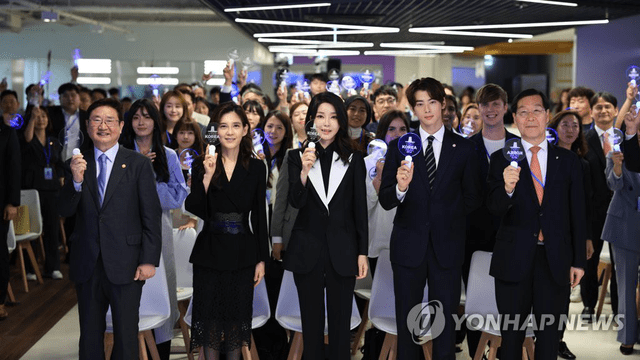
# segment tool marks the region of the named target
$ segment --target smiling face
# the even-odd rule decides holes
[[[549,111],[545,109],[542,98],[538,95],[534,95],[530,96],[527,96],[519,100],[517,104],[517,109],[514,115],[515,121],[522,136],[522,139],[532,144],[540,144],[546,137],[546,124],[548,120]]]
[[[40,108],[34,107],[33,110],[32,114],[31,121],[35,121],[34,126],[35,124],[35,129],[40,130],[46,129],[48,124],[48,117],[46,112]]]
[[[558,123],[557,127],[558,139],[558,144],[561,146],[565,146],[569,148],[575,142],[579,135],[579,122],[577,118],[572,114],[568,114],[561,119]]]
[[[367,110],[365,104],[360,100],[356,100],[351,102],[351,103],[347,109],[348,121],[349,127],[354,128],[359,128],[363,126],[366,121],[367,115]]]
[[[296,133],[304,133],[305,122],[306,114],[307,116],[308,106],[306,105],[299,105],[296,109],[291,115],[292,123]]]
[[[575,97],[575,96],[570,99],[569,104],[570,108],[571,108],[578,112],[582,119],[585,120],[591,116],[591,110],[589,102],[589,98],[588,100],[586,96]]]
[[[273,116],[268,119],[265,125],[265,130],[266,140],[271,146],[275,146],[281,144],[286,134],[286,130],[284,124],[277,117]]]
[[[395,118],[397,119],[392,120],[389,126],[385,135],[385,142],[388,144],[393,140],[407,133],[408,131],[404,121],[400,118]]]
[[[181,119],[183,115],[185,110],[183,107],[182,103],[179,98],[175,97],[170,97],[165,104],[163,111],[164,111],[165,117],[168,121],[175,123]]]
[[[431,98],[427,91],[420,90],[415,92],[414,96],[415,98],[415,105],[413,109],[414,114],[418,117],[422,128],[429,133],[435,133],[442,125],[442,112],[446,105],[437,100]]]
[[[379,118],[389,111],[397,109],[396,108],[397,99],[393,95],[381,94],[375,99],[374,106],[375,112]]]
[[[176,138],[180,149],[183,149],[190,148],[194,145],[195,141],[195,134],[193,130],[180,130],[177,134]]]
[[[132,118],[132,125],[135,133],[137,137],[145,137],[153,135],[154,124],[154,120],[150,116],[147,111],[144,107],[140,107],[136,112]]]
[[[196,104],[195,109],[194,111],[200,114],[209,116],[209,109],[207,105],[202,101],[198,101]]]
[[[478,104],[478,108],[481,119],[484,125],[492,127],[498,125],[503,125],[504,115],[507,110],[507,104],[504,103],[502,99],[497,99],[492,101]]]
[[[124,123],[119,121],[117,110],[109,106],[100,106],[92,111],[87,122],[87,131],[96,148],[103,152],[111,148],[118,142]]]
[[[222,116],[218,128],[218,133],[220,137],[220,142],[221,146],[227,149],[234,149],[239,148],[242,139],[249,131],[249,126],[243,126],[241,118],[236,113],[231,112]]]
[[[320,136],[320,144],[325,148],[333,142],[340,128],[340,127],[336,111],[333,105],[325,102],[319,105],[316,115],[313,121],[317,129]]]
[[[604,130],[608,130],[612,126],[615,119],[618,114],[618,108],[611,103],[600,97],[597,102],[592,109],[592,115],[595,122],[598,127]]]

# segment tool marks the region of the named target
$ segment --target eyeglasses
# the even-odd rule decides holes
[[[379,98],[375,100],[376,104],[381,105],[385,104],[386,103],[390,105],[391,105],[395,104],[397,100],[396,99],[392,97],[387,97],[389,98]]]
[[[534,117],[539,117],[545,114],[545,110],[540,109],[536,109],[532,111],[533,112],[526,110],[520,110],[516,112],[516,116],[520,118],[527,118],[531,115],[536,116]]]
[[[118,120],[114,119],[103,119],[105,120],[99,119],[90,119],[90,122],[93,126],[98,127],[102,124],[104,124],[108,127],[111,128],[115,126],[118,122]]]

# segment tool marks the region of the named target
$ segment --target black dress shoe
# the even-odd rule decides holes
[[[595,313],[594,309],[589,307],[585,307],[582,312],[581,319],[587,323],[591,323],[593,322],[593,318],[595,314]]]
[[[564,341],[560,341],[558,351],[558,356],[564,359],[576,359],[576,357],[568,348],[565,342]]]
[[[622,345],[620,347],[620,352],[624,355],[631,355],[633,352],[633,346],[629,347],[624,347],[626,346]]]

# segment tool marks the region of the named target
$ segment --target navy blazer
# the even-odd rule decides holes
[[[640,233],[640,210],[638,209],[640,196],[640,174],[630,171],[623,166],[621,178],[617,178],[613,172],[613,160],[608,156],[606,169],[607,183],[609,188],[615,192],[607,212],[607,216],[602,234],[602,239],[612,243],[616,247],[622,248],[640,253],[640,242],[638,238]]]
[[[520,177],[512,197],[508,196],[504,188],[503,171],[511,163],[499,151],[492,155],[488,179],[489,193],[487,199],[487,207],[492,214],[501,217],[501,223],[496,238],[490,271],[491,275],[504,281],[515,282],[521,281],[533,267],[538,238],[538,233],[542,230],[547,257],[554,280],[560,285],[570,284],[570,267],[585,268],[586,260],[586,218],[584,185],[581,162],[576,154],[568,150],[548,144],[548,153],[546,179],[542,204],[539,203],[527,159],[520,161]]]
[[[107,277],[112,284],[127,284],[133,282],[137,267],[142,264],[152,264],[158,267],[162,246],[161,223],[162,211],[156,188],[155,176],[149,158],[119,145],[107,186],[102,206],[99,205],[99,195],[97,181],[94,148],[83,152],[87,165],[81,191],[76,193],[70,168],[70,158],[65,164],[66,178],[58,200],[58,210],[61,216],[66,217],[76,215],[75,229],[70,238],[70,279],[77,283],[83,283],[91,277],[99,255],[101,255]]]
[[[500,222],[499,218],[490,214],[487,209],[486,204],[486,195],[488,192],[488,188],[486,180],[488,176],[489,168],[489,155],[483,140],[482,131],[469,138],[475,145],[477,156],[479,163],[479,168],[482,185],[482,204],[479,208],[467,216],[467,244],[482,244],[487,246],[487,249],[491,248],[495,242],[495,238]],[[519,137],[505,129],[505,141]]]
[[[58,137],[60,133],[65,127],[65,119],[63,111],[61,106],[52,106],[48,108],[49,117],[53,128],[53,135]],[[83,152],[93,149],[93,145],[92,141],[88,135],[87,128],[87,121],[89,118],[89,114],[83,110],[79,110],[79,117],[78,121],[80,126],[80,129],[83,135],[84,141],[80,148]]]
[[[425,159],[422,151],[413,158],[414,173],[403,202],[398,201],[396,190],[396,171],[405,157],[398,151],[398,138],[389,144],[379,194],[379,202],[386,211],[397,207],[390,244],[390,256],[393,263],[408,267],[415,267],[421,264],[426,254],[428,242],[431,242],[439,263],[444,268],[458,267],[462,265],[464,258],[466,223],[466,216],[482,204],[482,192],[476,151],[474,143],[446,129],[444,135],[433,190],[430,191]]]
[[[301,156],[303,149],[296,149],[288,152],[289,193],[288,200],[291,206],[299,210],[292,231],[284,260],[284,269],[303,274],[312,271],[320,257],[323,246],[327,247],[330,260],[336,272],[342,276],[356,276],[358,273],[357,256],[368,254],[368,223],[365,181],[366,174],[363,157],[360,152],[353,153],[348,164],[344,164],[334,150],[330,171],[328,189],[325,190],[322,174],[320,160],[316,160],[308,175],[306,185],[302,185],[300,177],[302,167]]]

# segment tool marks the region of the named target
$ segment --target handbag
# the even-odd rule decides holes
[[[20,205],[17,210],[17,216],[14,222],[14,231],[16,235],[22,235],[29,232],[31,228],[30,229],[29,207],[26,205]]]

